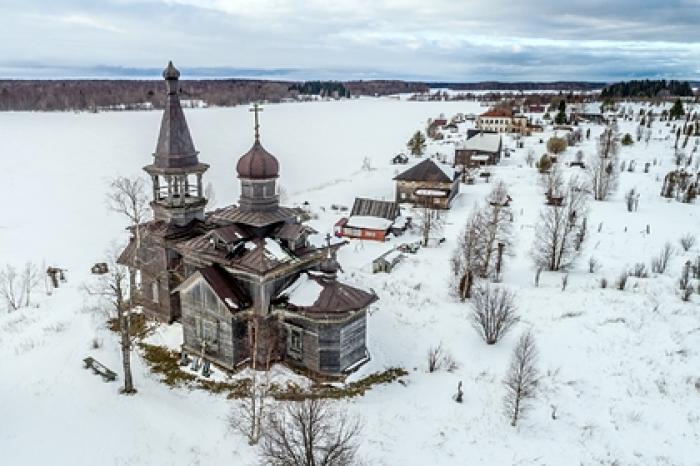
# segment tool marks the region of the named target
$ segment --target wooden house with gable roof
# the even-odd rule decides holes
[[[335,259],[335,251],[345,243],[315,246],[309,238],[317,232],[303,224],[299,210],[280,206],[278,189],[279,161],[261,145],[258,120],[259,107],[255,106],[255,140],[250,150],[239,159],[236,168],[241,188],[239,203],[204,215],[206,200],[202,191],[202,175],[208,166],[199,162],[180,105],[177,91],[179,74],[171,62],[164,73],[168,97],[154,163],[144,168],[152,176],[154,219],[141,226],[120,257],[120,261],[141,277],[139,300],[147,316],[168,322],[181,321],[185,351],[230,370],[247,363],[262,367],[272,362],[282,361],[308,371],[312,376],[339,377],[369,359],[366,341],[367,308],[378,299],[376,294],[344,284],[337,278],[340,268]],[[306,292],[304,300],[297,301],[299,291],[292,293],[305,279],[317,283],[316,294]]]
[[[396,183],[396,203],[411,203],[418,206],[425,206],[437,209],[449,209],[452,201],[459,191],[459,180],[453,169],[449,167],[442,167],[431,159],[426,159],[393,178]]]

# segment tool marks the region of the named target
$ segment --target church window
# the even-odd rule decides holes
[[[157,280],[153,282],[152,282],[151,286],[152,290],[152,302],[158,304],[159,302],[159,285]]]
[[[288,345],[288,354],[293,357],[297,359],[301,359],[303,351],[303,333],[301,329],[294,328],[290,328],[289,332]]]

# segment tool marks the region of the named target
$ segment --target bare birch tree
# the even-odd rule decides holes
[[[479,231],[480,213],[477,206],[475,205],[462,232],[459,237],[457,246],[454,251],[451,258],[451,266],[454,278],[453,287],[460,300],[464,300],[471,297],[471,290],[474,282],[474,278],[478,275],[479,271],[477,256],[477,247],[479,243]]]
[[[359,443],[361,424],[359,420],[333,407],[329,401],[315,398],[286,403],[268,418],[262,444],[262,455],[266,463],[275,466],[348,466],[356,463],[355,459]]]
[[[241,399],[233,409],[229,417],[229,425],[242,434],[246,436],[250,445],[257,445],[263,433],[264,424],[268,413],[266,404],[270,390],[270,375],[269,371],[271,363],[273,339],[267,334],[263,335],[260,316],[254,316],[248,325],[249,345],[249,350],[252,372],[250,384],[247,389],[246,396]],[[263,373],[262,379],[258,374],[259,364],[259,351],[261,346],[265,349]],[[266,342],[261,345],[262,340]]]
[[[136,391],[133,386],[130,361],[131,349],[130,325],[132,308],[136,305],[137,284],[136,279],[136,271],[141,268],[140,260],[145,230],[144,223],[150,214],[144,181],[140,178],[131,178],[120,176],[111,181],[110,190],[107,194],[107,203],[110,210],[124,216],[129,220],[131,229],[134,236],[134,246],[128,270],[128,278],[129,282],[128,291],[129,295],[128,304],[119,308],[120,312],[119,316],[125,385],[124,393],[132,393]]]
[[[512,212],[509,205],[510,200],[505,183],[501,182],[497,183],[488,196],[479,218],[479,228],[477,252],[479,256],[480,270],[480,278],[498,279],[502,263],[504,250],[510,250],[512,243]]]
[[[6,264],[3,270],[0,270],[0,295],[6,302],[8,312],[15,311],[23,307],[29,307],[31,304],[31,294],[41,282],[36,266],[31,262],[27,262],[19,274],[16,268],[10,264]]]
[[[124,376],[124,386],[121,393],[128,394],[136,393],[133,383],[130,361],[131,339],[129,327],[130,323],[129,304],[127,300],[128,290],[128,269],[117,262],[119,248],[115,244],[107,251],[108,261],[108,273],[97,276],[95,283],[85,284],[85,290],[88,294],[105,299],[114,310],[119,321],[120,329],[122,357]]]
[[[531,252],[536,267],[547,270],[554,271],[565,269],[571,265],[579,255],[586,231],[585,220],[588,208],[588,195],[585,184],[576,177],[572,177],[564,189],[565,198],[561,206],[550,205],[543,207],[535,232],[535,240]]]
[[[433,235],[438,233],[442,230],[443,224],[442,218],[439,211],[430,207],[426,200],[419,209],[417,213],[417,219],[423,246],[427,247],[432,236]]]
[[[506,186],[503,182],[498,182],[485,200],[484,205],[475,205],[459,238],[457,246],[451,258],[451,264],[454,280],[454,288],[461,301],[470,297],[473,283],[476,277],[498,280],[503,264],[503,256],[512,248],[512,212],[509,205],[510,201]]]
[[[0,296],[2,296],[6,303],[8,312],[10,312],[18,310],[21,304],[21,287],[16,269],[8,263],[1,272],[0,270]]]
[[[519,320],[519,318],[516,313],[515,296],[513,292],[503,286],[493,286],[487,283],[478,287],[475,292],[472,301],[473,308],[472,317],[472,325],[483,340],[490,345],[494,344],[512,328]]]
[[[595,200],[603,201],[607,199],[617,188],[619,176],[619,157],[618,159],[619,145],[616,131],[612,125],[604,131],[599,138],[597,154],[593,156],[587,165],[587,168],[590,180],[590,186]]]
[[[506,392],[504,399],[504,406],[505,412],[511,420],[511,425],[516,426],[518,421],[528,408],[528,401],[536,397],[538,376],[537,363],[538,356],[534,338],[530,331],[526,331],[519,339],[513,352],[510,365],[504,381]]]

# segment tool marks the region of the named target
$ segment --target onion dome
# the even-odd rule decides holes
[[[339,265],[337,261],[333,256],[329,255],[329,256],[325,258],[320,262],[319,266],[319,270],[324,274],[330,277],[336,277],[339,269]]]
[[[254,144],[249,151],[240,158],[237,164],[237,172],[239,178],[248,179],[266,179],[277,178],[279,175],[279,161],[263,147],[259,140],[256,140]]]

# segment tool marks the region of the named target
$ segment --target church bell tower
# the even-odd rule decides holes
[[[204,196],[202,177],[209,165],[199,161],[180,102],[179,95],[180,86],[179,81],[180,73],[170,61],[162,74],[165,80],[167,95],[153,163],[143,168],[152,178],[153,198],[151,205],[156,220],[162,220],[182,226],[196,219],[204,221],[204,211],[207,201]]]

